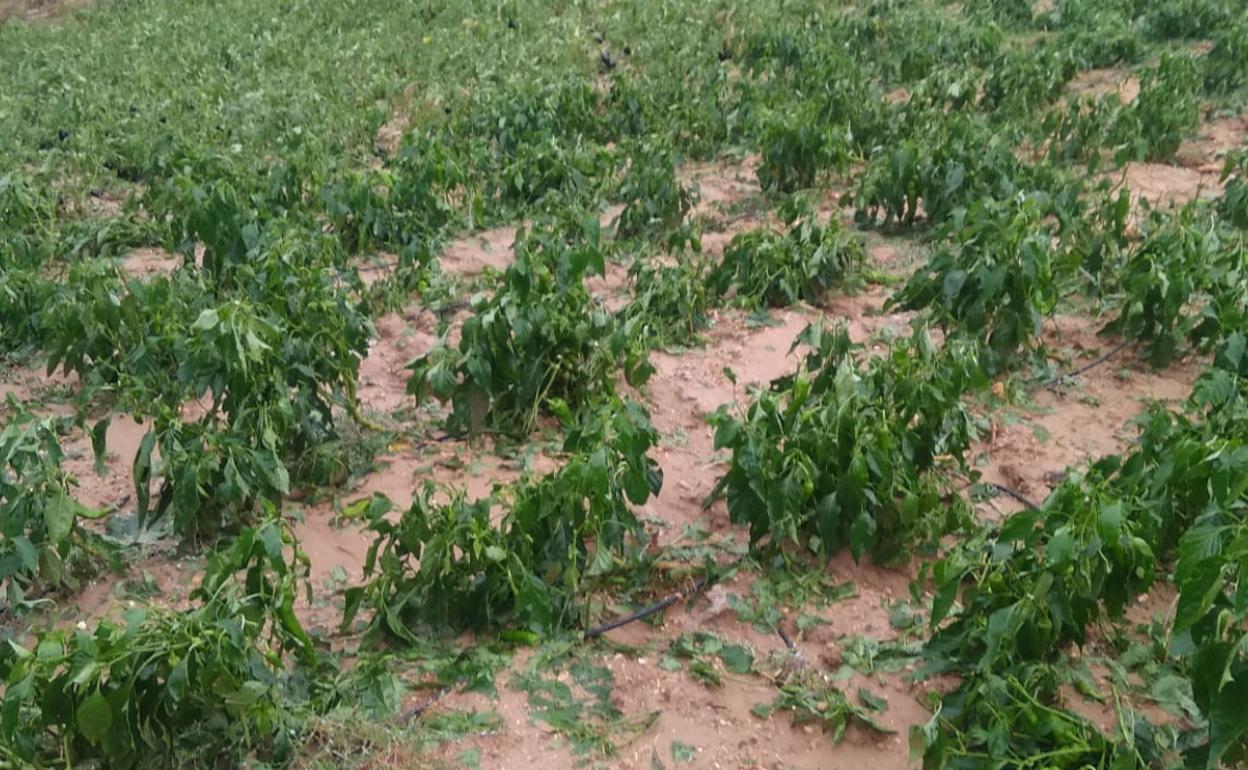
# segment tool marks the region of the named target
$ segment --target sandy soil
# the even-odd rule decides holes
[[[1122,104],[1131,104],[1140,93],[1140,83],[1138,77],[1125,68],[1107,68],[1081,71],[1069,83],[1068,88],[1073,93],[1085,96],[1095,97],[1104,96],[1112,93],[1116,94]]]
[[[68,12],[91,5],[94,0],[0,0],[0,24],[13,20],[32,22],[49,20]]]
[[[1043,499],[1068,467],[1127,449],[1138,433],[1129,421],[1153,404],[1177,405],[1189,395],[1192,386],[1206,362],[1202,357],[1190,356],[1161,371],[1156,371],[1133,350],[1128,349],[1068,384],[1031,388],[1030,403],[995,410],[989,419],[991,426],[973,451],[985,482],[1003,484],[1037,502]],[[1097,336],[1098,325],[1083,317],[1059,316],[1046,330],[1046,343],[1070,357],[1069,371],[1096,358],[1119,342]],[[1001,511],[1013,512],[1020,505],[1004,497],[994,501]]]
[[[122,258],[120,266],[122,271],[128,276],[142,280],[154,276],[171,274],[182,261],[181,258],[163,249],[155,247],[147,247],[134,250]]]

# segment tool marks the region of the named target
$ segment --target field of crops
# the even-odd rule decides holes
[[[1248,6],[1241,0],[508,0],[2,0],[0,25],[0,768],[801,768],[1236,768],[1248,762],[1248,116]]]

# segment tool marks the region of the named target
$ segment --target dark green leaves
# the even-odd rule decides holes
[[[967,675],[958,691],[944,699],[940,734],[924,733],[927,762],[940,766],[947,757],[982,751],[1000,759],[1060,740],[1087,747],[1089,756],[1114,757],[1114,766],[1134,767],[1135,750],[1108,743],[1077,718],[1054,707],[1052,669],[1069,643],[1084,644],[1088,626],[1106,617],[1119,618],[1130,602],[1153,585],[1159,564],[1177,557],[1174,574],[1179,590],[1170,655],[1188,672],[1193,700],[1207,722],[1207,743],[1200,727],[1189,739],[1191,765],[1214,767],[1242,756],[1248,731],[1243,687],[1248,678],[1248,637],[1242,629],[1248,610],[1248,528],[1244,516],[1248,498],[1248,392],[1238,368],[1244,342],[1234,334],[1223,345],[1182,414],[1156,409],[1140,421],[1143,431],[1130,454],[1100,459],[1081,475],[1071,475],[1037,511],[1024,511],[1005,520],[994,540],[965,542],[931,569],[938,585],[933,607],[934,627],[947,615],[956,591],[961,590],[961,610],[948,625],[939,626],[927,649],[933,670],[954,667]],[[1012,727],[997,740],[984,730],[1013,709],[1020,713],[1002,722],[1002,729],[1031,713],[1041,721],[1027,734]]]
[[[79,732],[90,742],[97,745],[103,742],[113,724],[112,710],[104,695],[97,691],[86,698],[78,707],[76,715],[76,722]]]
[[[517,237],[515,261],[505,272],[502,287],[474,305],[474,316],[463,323],[460,343],[454,350],[443,345],[409,363],[408,391],[422,400],[430,395],[453,404],[447,424],[455,430],[478,431],[485,427],[517,434],[527,433],[541,414],[552,414],[557,403],[576,411],[615,391],[616,374],[622,367],[630,384],[641,386],[651,373],[646,357],[647,347],[635,320],[616,319],[592,298],[583,281],[589,273],[602,270],[602,248],[596,226],[586,228],[578,221],[547,222]]]
[[[1159,367],[1168,366],[1180,353],[1185,339],[1206,343],[1232,331],[1244,314],[1245,301],[1245,246],[1241,238],[1220,228],[1217,220],[1197,206],[1190,205],[1176,213],[1168,215],[1154,213],[1142,227],[1143,240],[1129,254],[1117,279],[1124,295],[1117,315],[1105,330],[1148,342],[1152,365]]]
[[[787,541],[809,539],[811,547],[828,555],[848,546],[857,557],[869,553],[884,558],[898,554],[917,538],[929,537],[951,523],[938,515],[944,507],[933,470],[939,455],[961,459],[973,434],[970,418],[959,401],[962,394],[982,377],[973,350],[953,344],[938,352],[922,330],[908,341],[896,343],[888,355],[858,364],[846,334],[812,327],[801,337],[813,350],[796,374],[773,381],[770,390],[759,394],[741,419],[722,408],[714,417],[718,448],[732,449],[732,464],[720,483],[733,521],[750,526],[752,544],[778,546]]]
[[[722,684],[721,676],[711,659],[717,658],[724,671],[734,674],[743,675],[753,671],[754,653],[745,645],[725,643],[719,636],[709,632],[698,631],[691,634],[685,634],[672,641],[670,648],[671,654],[677,658],[687,660],[691,676],[711,686],[718,686]]]
[[[14,642],[0,648],[0,715],[0,738],[10,759],[33,766],[98,763],[112,767],[133,767],[157,758],[163,760],[190,754],[242,761],[244,757],[274,758],[293,724],[293,716],[307,701],[283,685],[289,676],[280,663],[280,653],[265,641],[271,622],[264,612],[256,620],[237,601],[242,584],[221,584],[201,605],[185,611],[158,609],[129,611],[122,626],[105,619],[93,631],[51,630],[36,636],[33,653]],[[307,673],[296,666],[291,682]]]
[[[447,503],[434,502],[435,488],[427,486],[397,523],[386,516],[387,506],[368,505],[369,529],[377,534],[364,566],[368,584],[349,592],[344,625],[349,625],[362,605],[374,609],[373,627],[412,642],[419,626],[490,627],[512,622],[540,632],[585,621],[582,597],[619,569],[637,565],[646,541],[644,530],[630,506],[643,504],[662,488],[662,471],[647,455],[658,439],[643,408],[631,402],[609,401],[570,426],[563,447],[568,456],[559,470],[543,477],[529,478],[480,500],[469,502],[462,493],[453,493]],[[500,521],[492,515],[496,507],[505,509]]]
[[[815,724],[835,741],[841,741],[850,723],[856,723],[877,733],[886,734],[894,732],[875,719],[873,712],[879,710],[871,705],[861,706],[852,702],[840,691],[825,681],[784,683],[780,688],[780,692],[771,703],[758,703],[751,711],[756,717],[767,718],[778,712],[791,712],[794,725]]]
[[[630,155],[625,173],[620,185],[619,195],[625,206],[615,222],[616,233],[620,238],[651,237],[662,236],[678,228],[696,201],[696,192],[680,181],[676,172],[676,161],[671,152],[640,144]],[[600,274],[603,266],[599,263],[598,268]]]
[[[75,500],[70,492],[77,483],[63,468],[59,421],[53,418],[37,419],[23,408],[5,423],[0,435],[0,577],[9,605],[21,609],[26,591],[33,589],[37,593],[50,589],[74,588],[98,559],[99,548],[95,538],[80,526],[78,518],[98,516]]]
[[[889,302],[904,309],[929,309],[935,322],[983,342],[991,354],[987,362],[994,368],[1004,368],[1020,350],[1037,347],[1042,323],[1056,308],[1059,286],[1054,277],[1052,234],[1041,222],[1048,205],[1042,196],[1001,201],[982,200],[956,215],[952,226],[957,244],[938,249]]]
[[[787,232],[759,229],[735,236],[726,249],[721,262],[711,272],[708,278],[710,288],[719,296],[731,296],[739,303],[749,306],[787,306],[801,301],[817,303],[828,289],[844,284],[854,277],[864,261],[865,249],[860,239],[844,231],[834,218],[823,226],[814,222],[812,213],[807,211],[802,218],[791,221]]]

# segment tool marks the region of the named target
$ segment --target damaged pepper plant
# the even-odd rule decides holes
[[[662,488],[662,471],[648,454],[659,439],[643,407],[613,399],[587,410],[578,419],[565,409],[559,410],[568,427],[559,468],[544,476],[527,478],[473,501],[463,493],[427,485],[398,519],[389,516],[390,501],[380,498],[360,504],[374,538],[365,562],[366,584],[348,590],[344,626],[350,626],[362,608],[368,609],[370,628],[412,642],[423,627],[485,628],[514,625],[540,632],[586,623],[593,594],[615,575],[643,567],[648,538],[632,507],[643,505]]]
[[[712,417],[716,447],[731,451],[730,466],[712,495],[725,495],[732,522],[748,526],[753,547],[801,543],[826,556],[848,547],[856,559],[869,554],[883,560],[899,557],[908,548],[959,527],[966,512],[943,494],[939,467],[946,459],[961,468],[975,432],[974,421],[960,398],[985,380],[974,346],[952,342],[938,349],[925,329],[918,328],[909,339],[897,340],[888,352],[861,363],[845,328],[809,327],[796,342],[811,349],[796,371],[757,393],[741,416],[722,406]]]
[[[458,344],[453,346],[444,338],[434,349],[409,363],[408,391],[421,400],[431,397],[451,404],[447,427],[460,432],[479,432],[486,429],[518,434],[528,433],[542,416],[547,416],[563,405],[576,412],[603,395],[614,393],[617,374],[620,370],[631,385],[643,384],[651,373],[645,341],[637,331],[638,319],[614,316],[590,294],[584,279],[605,273],[604,249],[596,218],[572,219],[568,221],[547,222],[517,236],[514,262],[505,269],[500,286],[489,295],[474,298],[472,316],[463,323]]]

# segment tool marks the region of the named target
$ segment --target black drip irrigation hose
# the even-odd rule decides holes
[[[711,580],[709,576],[696,582],[687,589],[670,594],[659,602],[636,611],[620,618],[587,630],[584,634],[584,639],[591,639],[636,621],[644,619],[664,610],[677,602],[695,595],[703,590]]]
[[[777,628],[777,633],[787,648],[795,653],[797,652],[796,644],[790,636],[786,632],[783,627],[778,625]]]
[[[687,588],[670,594],[658,602],[617,619],[585,631],[583,638],[587,640],[599,637],[608,632],[658,613],[678,602],[696,595],[717,579],[721,573],[717,572],[697,581]],[[395,724],[405,725],[418,718],[445,696],[452,691],[453,687],[449,685],[441,688],[430,697],[403,712],[394,719]],[[781,631],[782,637],[793,650],[792,641]]]
[[[1032,510],[1039,510],[1040,506],[1022,494],[1004,485],[997,483],[991,485],[998,491],[1004,494]]]
[[[1065,380],[1077,377],[1104,363],[1129,346],[1134,340],[1127,338],[1091,362],[1075,369],[1067,373],[1056,376],[1043,384],[1042,388],[1049,388]]]

